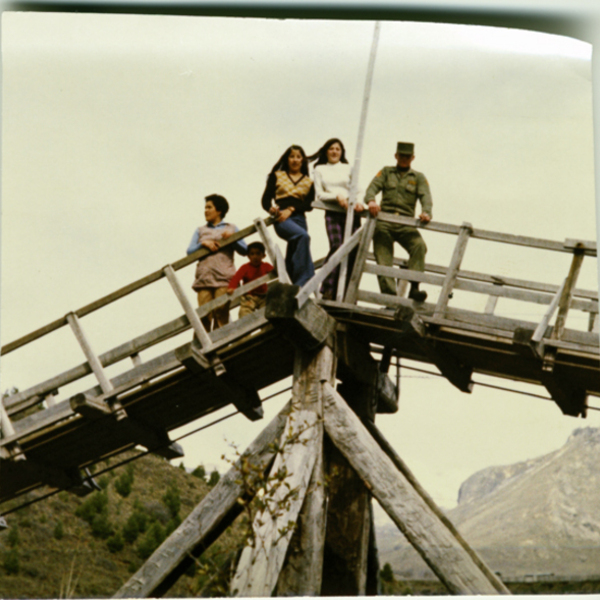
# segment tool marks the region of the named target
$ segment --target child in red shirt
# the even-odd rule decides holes
[[[265,255],[265,246],[259,241],[248,244],[248,255],[249,262],[241,266],[231,279],[228,286],[227,293],[232,294],[242,281],[245,284],[255,280],[259,278],[273,270],[273,266],[267,262],[263,262]],[[240,318],[253,312],[266,304],[267,283],[260,285],[240,298],[240,305],[239,316]]]

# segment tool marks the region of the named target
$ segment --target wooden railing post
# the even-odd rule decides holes
[[[463,223],[460,230],[453,254],[437,303],[434,314],[435,317],[443,317],[458,274],[468,241],[473,229],[471,223]]]
[[[285,264],[285,260],[278,246],[273,241],[268,232],[267,227],[263,219],[259,218],[254,220],[254,224],[265,246],[268,255],[274,267],[276,268],[279,281],[282,283],[290,284],[291,280],[287,272]]]
[[[369,215],[364,226],[362,235],[350,280],[347,287],[344,299],[345,303],[353,304],[356,303],[360,282],[365,264],[368,256],[370,245],[374,235],[377,220]]]
[[[201,321],[184,291],[180,283],[172,266],[168,264],[163,270],[165,275],[180,303],[201,345],[203,352],[206,352],[211,348],[212,342]]]
[[[79,320],[76,314],[71,312],[65,316],[72,330],[84,353],[89,364],[99,383],[103,393],[109,393],[113,390],[113,386],[104,371],[102,364],[93,350],[82,328]]]

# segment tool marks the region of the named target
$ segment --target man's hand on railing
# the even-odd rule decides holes
[[[419,220],[424,224],[429,223],[431,220],[431,216],[425,213],[421,213],[419,216]]]
[[[380,207],[375,200],[370,200],[368,204],[368,210],[371,216],[376,218],[381,209]]]
[[[202,242],[202,245],[211,251],[214,252],[218,251],[220,247],[220,245],[217,241],[211,240],[207,240]]]

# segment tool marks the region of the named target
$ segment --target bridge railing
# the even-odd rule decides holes
[[[135,371],[143,375],[144,367],[139,354],[192,328],[204,351],[209,353],[213,344],[200,319],[227,302],[233,307],[238,306],[240,297],[259,285],[278,279],[285,282],[289,282],[281,252],[270,236],[267,229],[273,222],[273,218],[256,219],[254,223],[229,237],[220,247],[225,247],[255,234],[259,235],[266,247],[269,258],[276,267],[275,271],[240,287],[231,295],[222,296],[198,308],[193,307],[175,273],[211,253],[204,248],[129,284],[42,327],[3,346],[0,353],[4,356],[68,325],[75,336],[86,358],[85,362],[40,383],[4,398],[0,411],[2,436],[7,437],[12,428],[9,418],[42,403],[49,407],[55,406],[60,389],[91,374],[95,376],[102,394],[118,391],[119,384],[127,384],[132,378],[131,374],[109,378],[104,369],[129,358]],[[81,322],[82,317],[93,313],[162,279],[167,279],[183,309],[184,315],[123,343],[101,354],[96,354]]]

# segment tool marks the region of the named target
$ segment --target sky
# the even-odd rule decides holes
[[[343,139],[351,163],[355,158],[360,113],[374,22],[311,21],[96,14],[4,13],[2,25],[2,203],[0,335],[3,345],[183,256],[195,228],[203,223],[203,197],[220,192],[231,201],[227,219],[242,228],[264,214],[259,202],[269,170],[292,142],[313,153],[331,136]],[[559,36],[490,27],[384,22],[381,28],[359,175],[363,191],[382,166],[393,164],[396,141],[415,142],[414,168],[425,173],[432,188],[435,221],[550,239],[596,239],[594,192],[590,44]],[[435,500],[448,509],[455,504],[460,483],[479,468],[529,459],[559,448],[576,427],[600,425],[600,412],[591,411],[586,421],[563,416],[554,403],[476,386],[472,395],[460,393],[444,379],[403,370],[399,413],[377,417],[378,425]],[[81,320],[97,354],[182,314],[165,280]],[[71,332],[65,328],[2,358],[0,388],[26,388],[84,361]],[[472,241],[463,260],[463,269],[559,284],[568,273],[569,256]],[[289,396],[285,393],[265,404],[266,419],[254,424],[239,416],[183,440],[186,466],[206,465],[226,469],[222,454],[232,456],[231,443],[246,447]],[[456,237],[427,233],[428,262],[447,265]],[[314,211],[308,216],[314,258],[328,252],[322,211]],[[545,307],[499,302],[497,313],[533,321],[540,320]],[[597,290],[597,261],[585,259],[577,287]],[[475,376],[479,380],[546,395],[543,388]],[[193,266],[178,273],[193,303]],[[59,400],[95,384],[88,378],[63,390]],[[586,315],[572,314],[568,326],[585,329]],[[171,434],[173,438],[231,410],[226,410]],[[186,343],[190,332],[160,350]],[[106,369],[110,377],[124,369],[123,364]],[[476,299],[476,309],[483,309],[486,297]]]

